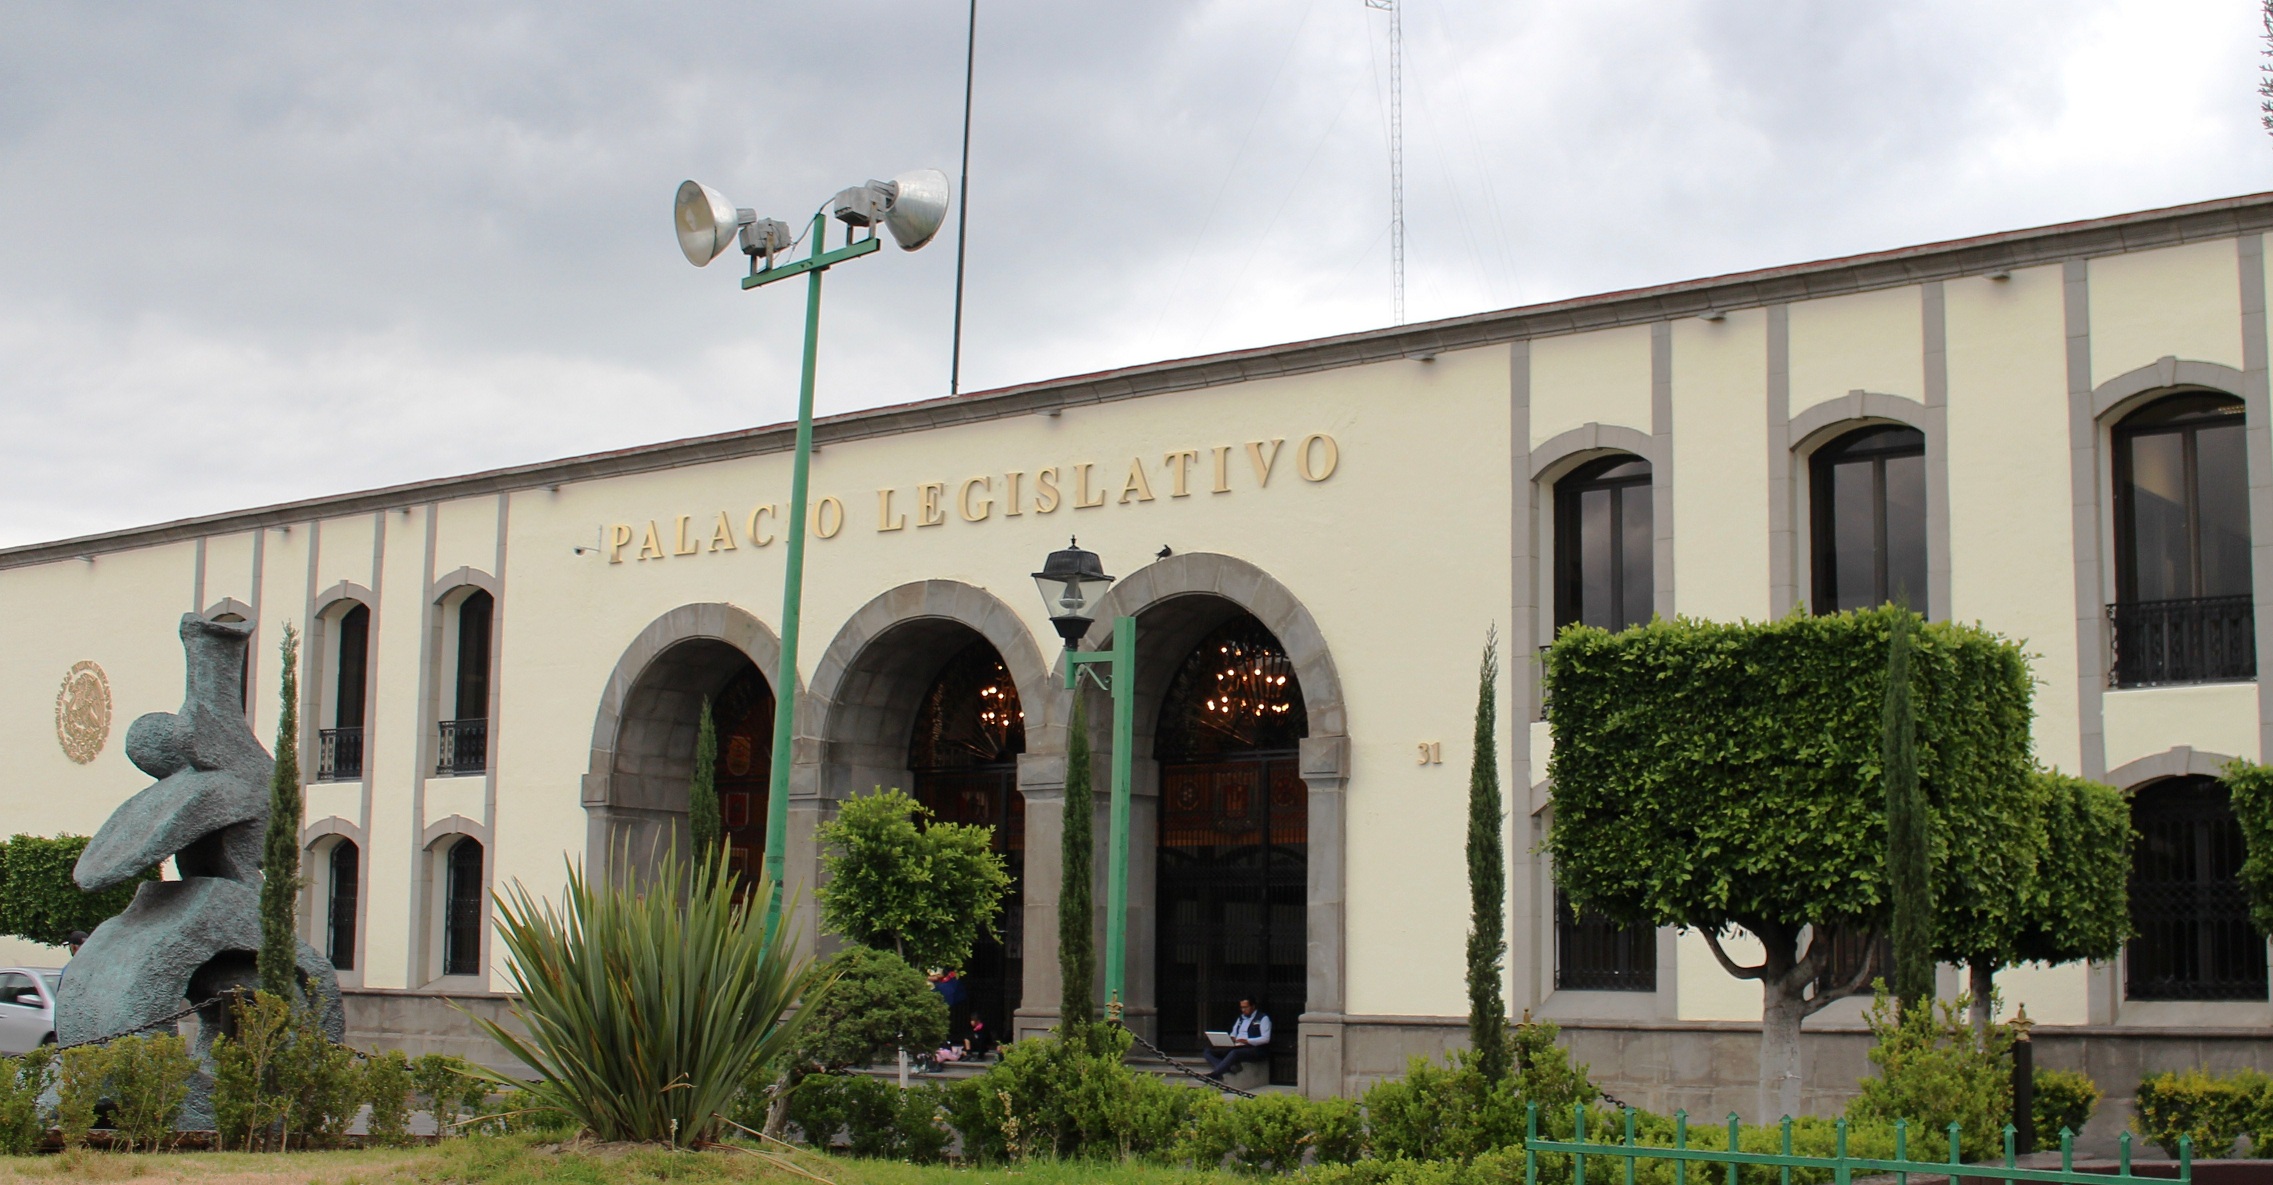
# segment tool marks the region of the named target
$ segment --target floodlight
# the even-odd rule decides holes
[[[902,250],[915,251],[931,241],[943,224],[948,208],[950,191],[946,174],[938,169],[924,168],[901,174],[891,183],[896,189],[895,198],[884,217],[885,226]]]
[[[755,210],[737,209],[721,193],[692,180],[687,180],[678,188],[674,210],[675,227],[682,250],[689,262],[699,267],[713,260],[733,242],[739,226],[755,222]]]

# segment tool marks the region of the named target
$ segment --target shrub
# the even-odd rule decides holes
[[[352,1049],[324,1038],[311,1011],[298,1009],[294,1033],[280,1065],[279,1088],[291,1091],[286,1127],[288,1147],[334,1146],[338,1144],[364,1103],[363,1072]]]
[[[949,1090],[946,1105],[952,1125],[962,1135],[964,1156],[980,1161],[1017,1160],[1030,1156],[1091,1157],[1103,1155],[1165,1157],[1202,1091],[1166,1083],[1128,1068],[1122,1061],[1132,1040],[1127,1031],[1103,1025],[1072,1025],[1055,1037],[1021,1040],[1004,1047],[1001,1061],[979,1076],[956,1084]]]
[[[824,874],[817,894],[823,927],[863,945],[892,949],[914,964],[929,967],[962,967],[968,962],[976,939],[992,930],[1009,882],[1005,857],[994,851],[992,827],[938,822],[928,809],[900,791],[878,789],[874,794],[852,796],[817,832]]]
[[[1348,1099],[1311,1100],[1294,1095],[1274,1094],[1241,1101],[1204,1097],[1192,1106],[1190,1117],[1175,1147],[1175,1155],[1201,1169],[1228,1167],[1254,1176],[1294,1172],[1308,1157],[1319,1163],[1347,1163],[1355,1160],[1363,1146],[1363,1124],[1356,1104]]]
[[[362,1069],[363,1094],[371,1109],[366,1123],[367,1141],[382,1146],[395,1146],[407,1142],[412,1082],[411,1064],[406,1054],[399,1049],[369,1056]]]
[[[2136,1098],[2137,1123],[2139,1130],[2169,1155],[2176,1156],[2180,1137],[2192,1136],[2193,1155],[2200,1158],[2230,1157],[2241,1134],[2255,1134],[2261,1127],[2265,1096],[2273,1080],[2254,1070],[2246,1069],[2218,1078],[2197,1069],[2181,1072],[2150,1075],[2140,1083]]]
[[[110,1052],[106,1046],[88,1045],[63,1050],[60,1057],[61,1067],[57,1085],[58,1095],[56,1118],[62,1139],[67,1148],[76,1149],[84,1146],[95,1124],[109,1066]]]
[[[1953,1121],[1960,1125],[1962,1150],[1969,1159],[1986,1159],[2002,1152],[2002,1129],[2012,1114],[2009,1054],[2013,1034],[2008,1026],[1993,1026],[1985,1048],[1977,1039],[1964,1014],[1970,998],[1933,1002],[1905,1013],[1882,991],[1865,1017],[1877,1042],[1867,1055],[1880,1075],[1862,1080],[1860,1092],[1849,1104],[1848,1115],[1853,1120],[1908,1121],[1914,1130],[1941,1132]]]
[[[451,1137],[466,1134],[462,1120],[477,1111],[490,1092],[491,1082],[475,1074],[471,1063],[453,1055],[428,1053],[410,1062],[411,1083],[437,1127],[437,1137]]]
[[[71,875],[89,837],[64,835],[41,837],[18,834],[0,845],[0,933],[57,946],[73,930],[92,932],[105,920],[123,911],[137,892],[141,881],[158,879],[155,867],[130,881],[93,894],[80,890]]]
[[[912,1053],[938,1048],[947,1039],[948,1009],[944,1000],[912,965],[892,952],[856,946],[839,952],[820,965],[819,978],[826,983],[802,1011],[810,1013],[795,1044],[797,1062],[827,1071],[871,1063],[904,1047]]]
[[[233,1002],[234,1032],[216,1037],[211,1046],[214,1080],[212,1095],[218,1145],[251,1151],[264,1145],[289,1113],[290,1098],[278,1088],[278,1079],[293,1032],[291,1002],[258,990]]]
[[[108,1080],[115,1130],[125,1139],[128,1150],[154,1150],[172,1134],[176,1120],[189,1093],[189,1080],[197,1066],[183,1038],[173,1034],[119,1037],[108,1044]]]
[[[1416,1057],[1405,1078],[1378,1083],[1363,1096],[1369,1136],[1375,1155],[1390,1159],[1445,1159],[1467,1161],[1493,1149],[1520,1145],[1525,1133],[1527,1103],[1539,1104],[1543,1137],[1564,1138],[1572,1131],[1574,1108],[1600,1098],[1583,1065],[1574,1065],[1556,1041],[1559,1031],[1552,1023],[1526,1022],[1510,1030],[1513,1076],[1497,1083],[1488,1079],[1472,1054],[1459,1053],[1441,1065]]]
[[[36,1150],[45,1129],[41,1119],[39,1099],[50,1082],[56,1052],[52,1045],[42,1045],[16,1058],[0,1058],[0,1155],[26,1155]]]
[[[787,1112],[806,1142],[826,1151],[839,1133],[846,1135],[852,1155],[932,1163],[943,1159],[950,1135],[941,1119],[946,1092],[934,1085],[918,1085],[905,1091],[881,1079],[863,1075],[827,1074],[807,1077],[790,1093]]]
[[[599,1139],[661,1142],[683,1147],[713,1140],[754,1067],[778,1061],[792,1049],[803,1017],[784,1017],[814,983],[812,973],[796,958],[790,926],[768,926],[763,915],[777,888],[762,875],[747,887],[719,850],[699,854],[691,867],[676,851],[665,854],[647,885],[594,885],[574,863],[559,902],[540,901],[518,882],[501,895],[497,929],[508,954],[507,972],[522,1033],[481,1018],[480,1028],[537,1075],[524,1096],[531,1106],[561,1112]],[[483,1066],[469,1071],[502,1088],[520,1084]]]
[[[2054,1141],[2062,1130],[2080,1134],[2103,1095],[2094,1081],[2082,1072],[2040,1068],[2034,1071],[2032,1116],[2038,1141]]]

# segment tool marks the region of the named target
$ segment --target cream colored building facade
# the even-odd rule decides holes
[[[1927,608],[2025,641],[2038,681],[2035,739],[2043,763],[2134,789],[2263,754],[2273,713],[2252,677],[2111,689],[2110,605],[2118,601],[2111,434],[2127,414],[2169,392],[2216,391],[2245,405],[2254,630],[2273,620],[2273,451],[2267,429],[2267,195],[1717,278],[839,416],[818,424],[791,807],[791,877],[811,901],[815,827],[848,793],[910,782],[909,733],[944,662],[979,639],[993,649],[1025,715],[1011,774],[1024,813],[1018,1030],[1046,1027],[1057,999],[1054,909],[1067,732],[1059,644],[1027,575],[1073,535],[1119,577],[1105,608],[1140,620],[1138,798],[1129,963],[1140,1024],[1163,997],[1161,873],[1164,707],[1194,647],[1237,618],[1267,630],[1299,685],[1305,732],[1288,752],[1304,822],[1296,901],[1274,896],[1276,942],[1301,975],[1288,1061],[1312,1094],[1353,1090],[1461,1037],[1467,896],[1462,852],[1476,658],[1489,628],[1508,654],[1499,747],[1511,808],[1510,1001],[1562,1023],[1601,1077],[1633,1101],[1696,1106],[1748,1102],[1757,987],[1724,974],[1697,935],[1658,934],[1645,990],[1562,990],[1550,879],[1533,849],[1551,812],[1534,654],[1555,626],[1557,483],[1614,453],[1647,462],[1652,611],[1723,619],[1776,617],[1810,600],[1812,453],[1860,427],[1903,426],[1923,437]],[[477,840],[480,887],[557,888],[565,866],[680,825],[696,706],[744,668],[775,674],[791,432],[771,427],[0,551],[0,738],[10,830],[88,834],[147,781],[121,751],[126,722],[181,700],[180,614],[232,614],[255,623],[249,715],[257,736],[274,736],[279,627],[303,630],[310,941],[326,943],[333,847],[353,842],[351,1018],[367,1037],[415,1044],[464,1036],[441,997],[495,1001],[500,952],[453,950],[449,851]],[[2131,999],[2121,963],[2006,971],[2000,985],[2044,1025],[2046,1060],[2208,1061],[2262,1053],[2273,1001]],[[361,759],[353,777],[313,778],[340,710],[342,639],[363,631]],[[59,742],[59,688],[82,662],[107,679],[108,738],[81,764]],[[1850,1004],[1817,1016],[1810,1099],[1825,1106],[1851,1088],[1860,1063]],[[463,604],[478,592],[491,604],[481,705],[465,704]],[[479,719],[485,750],[469,760],[444,724]],[[56,952],[15,944],[0,958],[52,963]]]

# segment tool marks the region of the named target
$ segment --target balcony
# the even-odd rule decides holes
[[[2252,597],[2245,595],[2122,603],[2107,606],[2112,656],[2109,668],[2109,687],[2129,688],[2246,680],[2256,678],[2256,646]]]
[[[320,729],[317,781],[353,781],[361,779],[363,772],[363,728]]]
[[[486,718],[440,721],[437,776],[459,776],[485,772],[488,746],[488,722]]]

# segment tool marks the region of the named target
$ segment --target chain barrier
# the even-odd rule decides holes
[[[58,1052],[69,1049],[102,1044],[125,1037],[139,1035],[151,1028],[172,1023],[224,1000],[225,996],[216,996],[187,1006],[171,1014],[153,1019],[142,1028],[64,1044],[59,1044],[54,1047]]]
[[[1221,1092],[1247,1098],[1255,1098],[1254,1094],[1204,1074],[1162,1050],[1116,1018],[1111,1023],[1129,1033],[1134,1041],[1179,1072]]]

